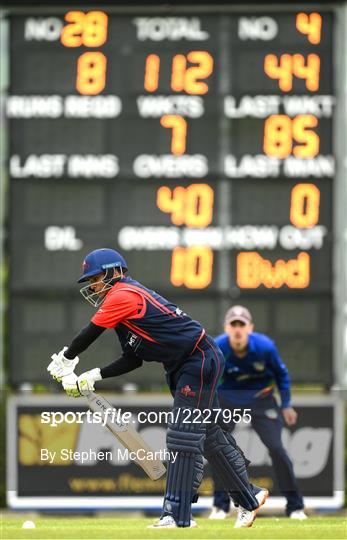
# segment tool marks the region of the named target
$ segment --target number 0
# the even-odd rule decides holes
[[[290,216],[290,220],[296,227],[303,228],[309,228],[314,226],[319,222],[320,200],[320,190],[315,184],[305,183],[300,183],[293,188],[291,194]]]

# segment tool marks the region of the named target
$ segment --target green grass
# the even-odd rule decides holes
[[[11,519],[3,519],[2,524],[2,529],[0,537],[4,539],[78,539],[82,538],[91,539],[163,539],[179,539],[183,538],[194,539],[297,539],[347,539],[347,523],[345,517],[312,517],[304,522],[298,522],[285,518],[258,518],[251,529],[233,529],[233,520],[229,519],[224,521],[211,521],[203,518],[197,519],[198,529],[181,529],[153,530],[145,528],[155,520],[148,518],[144,519],[104,518],[90,517],[81,519],[73,517],[54,517],[34,519],[36,526],[35,530],[21,529],[23,521],[31,517],[15,517]]]

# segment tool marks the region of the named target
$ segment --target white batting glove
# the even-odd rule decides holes
[[[59,382],[62,380],[62,377],[69,375],[74,372],[74,370],[79,361],[78,356],[73,359],[68,359],[64,357],[64,352],[69,348],[65,346],[59,353],[56,353],[51,356],[52,361],[47,368],[48,372],[50,373],[53,378]]]
[[[68,396],[73,397],[79,397],[82,395],[81,394],[77,385],[78,376],[74,373],[70,373],[72,374],[67,375],[62,378],[62,385]]]
[[[78,395],[87,395],[94,390],[94,383],[97,381],[102,380],[101,374],[99,368],[95,368],[86,372],[85,372],[78,377],[77,382],[77,386],[79,390],[80,394]]]

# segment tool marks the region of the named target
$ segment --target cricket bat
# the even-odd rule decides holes
[[[110,431],[122,444],[126,448],[133,453],[143,448],[144,452],[154,452],[154,450],[148,445],[131,424],[123,422],[117,418],[114,422],[108,414],[105,424]],[[166,473],[166,469],[163,463],[160,459],[135,460],[137,464],[141,467],[152,480],[156,480],[160,478]],[[103,421],[104,421],[105,413],[107,409],[114,410],[116,409],[102,396],[93,392],[91,392],[87,397],[89,408],[94,412],[101,412]]]

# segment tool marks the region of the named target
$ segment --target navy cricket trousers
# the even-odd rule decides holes
[[[242,452],[237,446],[233,438],[229,438],[224,434],[225,425],[221,426],[219,417],[215,415],[219,408],[217,389],[219,379],[224,367],[224,357],[212,338],[205,336],[192,353],[176,372],[167,375],[167,379],[174,399],[173,412],[180,411],[179,419],[174,420],[170,428],[171,440],[175,437],[175,433],[197,433],[203,435],[204,439],[199,458],[193,458],[201,463],[204,454],[224,478],[226,487],[235,502],[248,510],[254,510],[259,506],[255,495],[262,489],[250,483],[246,468],[248,463]],[[172,501],[172,493],[176,485],[172,480],[176,474],[173,464],[169,462],[167,486],[164,505],[164,510],[172,509],[176,501]],[[186,493],[182,500],[189,499],[192,503],[197,501],[199,485],[202,479],[202,473],[194,464],[194,469],[196,473],[191,486],[186,486],[186,490],[191,491],[191,495]],[[196,425],[186,430],[184,424]],[[194,451],[193,456],[199,453]]]
[[[219,406],[218,401],[217,389],[219,378],[223,372],[224,364],[224,358],[220,350],[214,341],[210,336],[205,335],[201,340],[194,351],[182,365],[173,373],[167,375],[167,380],[171,393],[174,398],[174,408],[193,408],[203,410]]]

